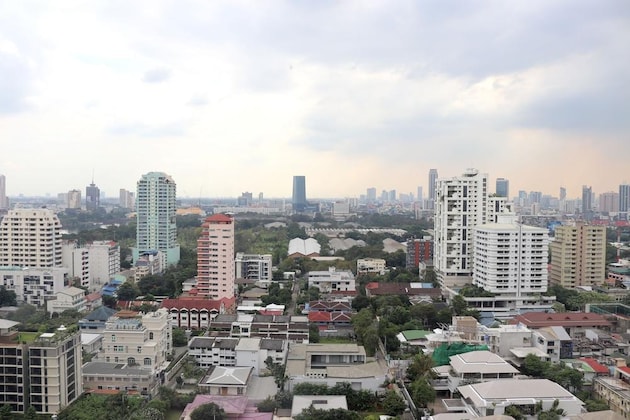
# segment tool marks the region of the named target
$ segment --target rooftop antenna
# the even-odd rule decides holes
[[[92,178],[91,185],[94,185],[94,169],[93,167],[92,174]]]

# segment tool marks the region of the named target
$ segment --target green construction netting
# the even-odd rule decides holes
[[[432,356],[435,366],[439,366],[448,365],[450,361],[449,357],[459,354],[474,351],[485,350],[489,350],[488,345],[474,345],[463,343],[444,343],[433,351]]]

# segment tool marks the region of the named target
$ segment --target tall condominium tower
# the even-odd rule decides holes
[[[496,180],[496,184],[495,191],[497,196],[509,198],[509,180],[508,180],[504,178],[497,178]]]
[[[134,209],[135,205],[135,198],[134,193],[129,191],[125,189],[120,189],[119,194],[119,206],[126,209]]]
[[[599,197],[599,209],[598,207],[599,212],[614,213],[619,212],[619,194],[616,192],[604,192]]]
[[[630,185],[626,184],[621,184],[623,185],[619,185],[619,212],[630,212]]]
[[[293,212],[296,213],[305,212],[307,205],[305,183],[305,176],[293,176],[293,193],[292,198]]]
[[[86,187],[86,210],[90,211],[94,211],[100,207],[100,189],[95,185],[93,181],[90,185]]]
[[[171,176],[161,172],[151,172],[142,176],[137,185],[136,211],[137,215],[137,231],[136,246],[133,250],[134,264],[142,254],[148,251],[161,251],[164,265],[176,265],[180,258],[180,248],[177,242],[176,213],[176,185]]]
[[[592,286],[603,282],[605,278],[606,238],[606,227],[598,226],[579,224],[574,226],[567,225],[555,227],[555,238],[550,246],[551,259],[549,280],[551,284],[558,284],[564,287],[571,288],[579,286]]]
[[[226,215],[217,214],[206,218],[202,226],[202,232],[197,244],[198,265],[197,282],[196,287],[199,295],[213,299],[230,298],[234,296],[235,269],[234,252],[234,219]]]
[[[56,214],[51,209],[15,209],[9,211],[3,218],[0,224],[0,266],[11,266],[28,267],[49,268],[62,266],[62,251],[61,224]]]
[[[430,169],[429,173],[428,188],[428,199],[431,201],[435,201],[436,195],[436,184],[438,177],[438,173],[437,169]]]
[[[81,191],[79,190],[73,189],[75,190],[70,190],[67,194],[67,201],[66,205],[68,209],[80,209],[81,207],[82,200],[81,199]]]
[[[4,175],[0,175],[0,209],[7,209],[9,206],[8,199],[6,195],[6,178]]]
[[[434,265],[438,280],[443,289],[456,289],[472,282],[473,258],[473,230],[475,226],[495,221],[498,214],[506,211],[506,199],[501,197],[492,197],[491,201],[488,196],[488,174],[481,174],[475,169],[468,169],[462,176],[446,179],[438,179],[436,188],[434,224],[435,241],[434,248]]]

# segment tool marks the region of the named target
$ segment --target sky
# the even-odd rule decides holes
[[[0,172],[7,177],[7,195],[43,195],[83,188],[93,180],[109,196],[116,196],[120,188],[133,190],[142,174],[158,170],[172,175],[181,197],[235,197],[246,191],[271,197],[290,197],[293,175],[305,175],[308,197],[356,197],[370,187],[408,193],[423,185],[426,196],[429,168],[437,168],[440,177],[456,177],[469,168],[510,180],[510,195],[522,190],[558,195],[560,185],[567,188],[568,197],[580,197],[582,185],[592,185],[594,193],[617,190],[620,183],[630,182],[630,4],[627,0],[419,1],[331,1],[325,0],[281,1],[92,0],[88,1],[0,1]]]

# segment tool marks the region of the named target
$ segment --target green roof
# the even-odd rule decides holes
[[[432,333],[431,331],[421,330],[404,330],[406,331],[402,331],[402,333],[406,340],[410,341],[415,340],[426,338],[427,335]]]

